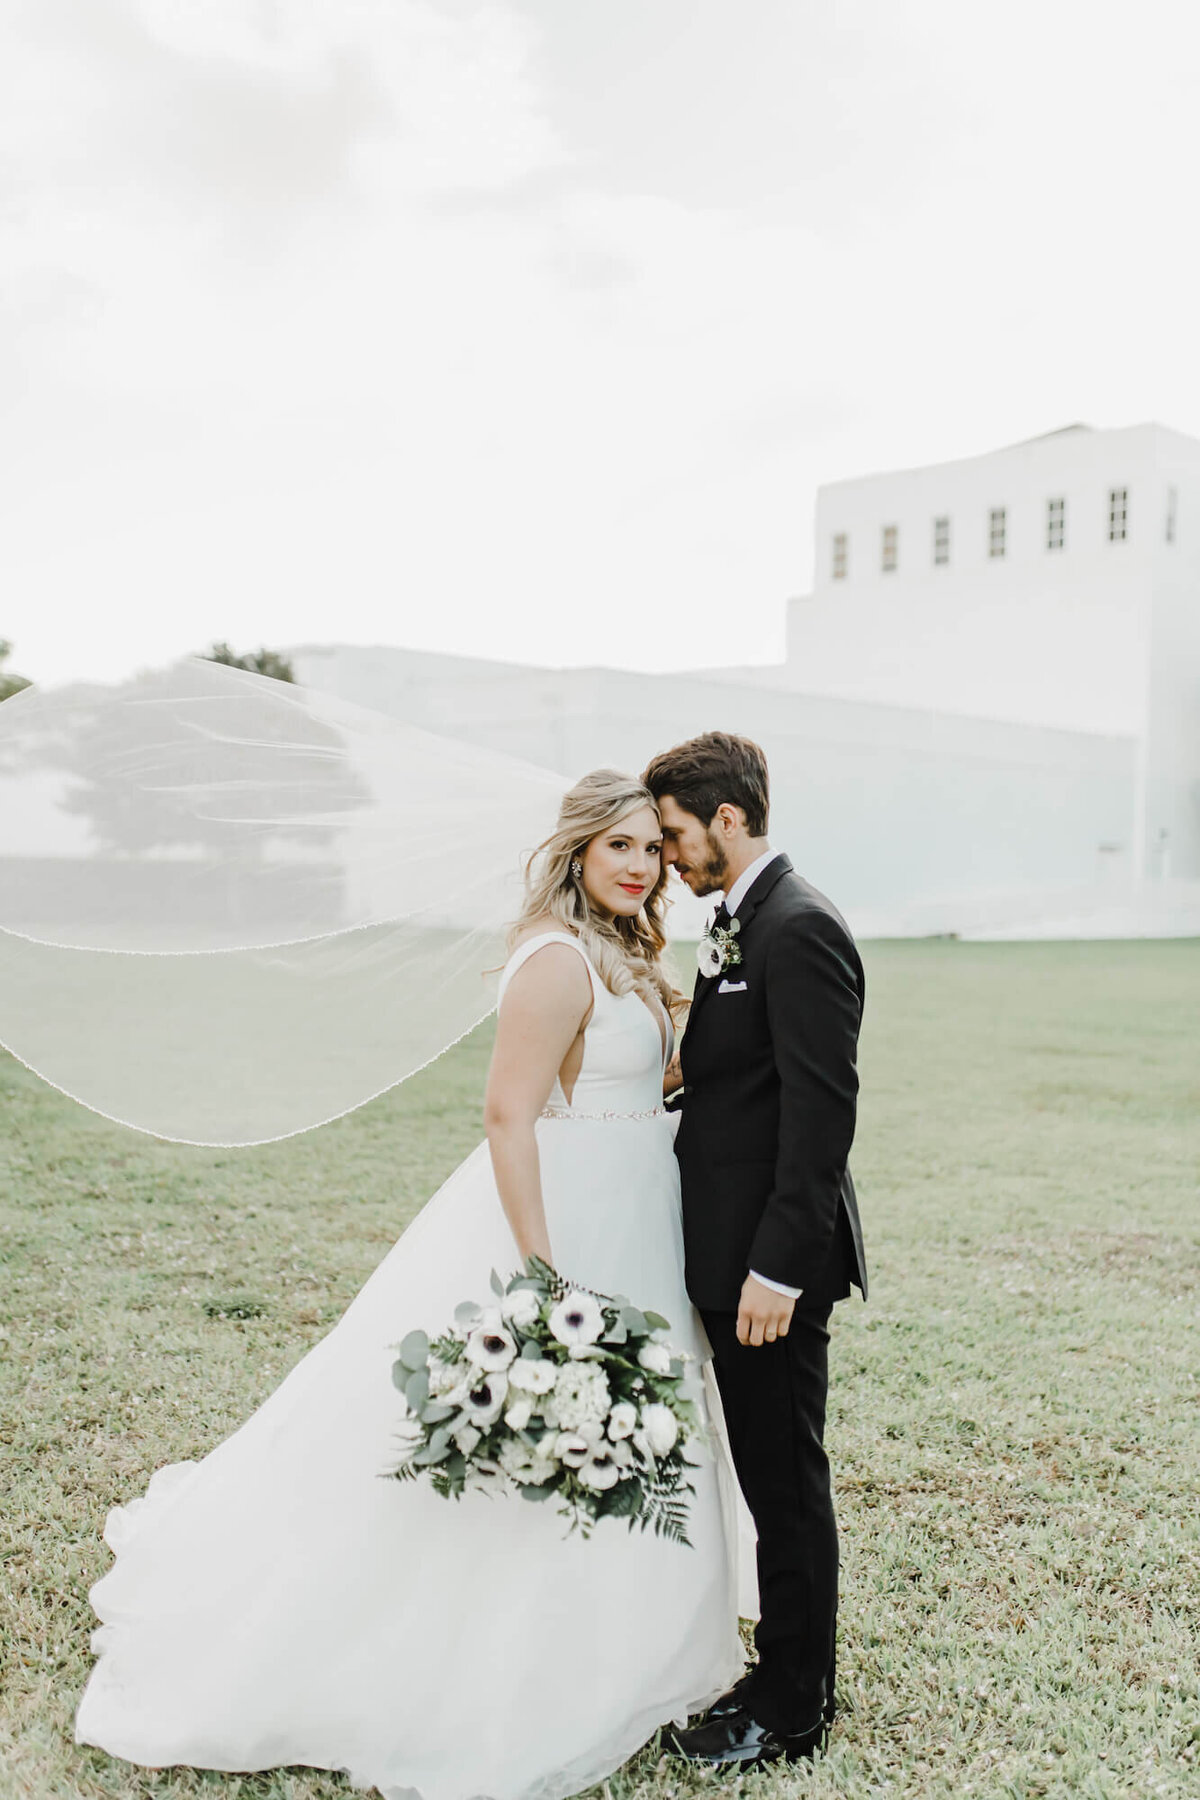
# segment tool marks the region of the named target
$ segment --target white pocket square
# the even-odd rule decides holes
[[[722,980],[717,990],[719,994],[734,993],[746,991],[747,987],[747,981],[731,982],[727,980]]]

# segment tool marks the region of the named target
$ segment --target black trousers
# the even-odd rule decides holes
[[[753,1716],[768,1729],[796,1733],[833,1716],[838,1578],[838,1541],[828,1461],[823,1444],[828,1378],[829,1306],[805,1310],[798,1303],[786,1338],[754,1348],[738,1344],[735,1313],[703,1312],[729,1432],[735,1470],[758,1533],[757,1561],[761,1617],[754,1636],[759,1659],[749,1684],[748,1703]]]

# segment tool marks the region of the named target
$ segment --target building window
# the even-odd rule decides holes
[[[887,572],[894,572],[898,565],[898,526],[893,524],[884,526],[882,532],[882,571]]]
[[[844,533],[838,533],[833,535],[832,544],[832,579],[841,581],[847,577],[848,565],[848,535]]]
[[[1173,486],[1168,488],[1167,495],[1167,506],[1165,522],[1165,541],[1169,544],[1174,544],[1176,540],[1178,504],[1178,490]]]
[[[950,517],[938,517],[933,520],[933,561],[935,565],[947,565],[950,561]]]
[[[989,526],[988,553],[990,558],[1003,558],[1006,553],[1006,508],[994,508],[989,511]]]
[[[1128,488],[1116,488],[1109,491],[1108,538],[1110,542],[1124,542],[1128,534]]]
[[[1048,551],[1058,551],[1064,549],[1065,539],[1065,498],[1052,498],[1047,501],[1047,530],[1046,547]]]

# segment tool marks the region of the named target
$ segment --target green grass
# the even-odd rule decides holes
[[[863,1097],[855,1160],[874,1284],[871,1302],[837,1310],[829,1434],[843,1535],[842,1712],[829,1755],[816,1768],[746,1778],[746,1796],[1143,1796],[1194,1793],[1200,1756],[1200,1393],[1198,1172],[1200,944],[995,946],[923,943],[868,945],[869,1011],[862,1051]],[[88,1585],[109,1563],[98,1533],[107,1507],[139,1491],[158,1463],[203,1454],[231,1430],[335,1320],[407,1220],[479,1136],[486,1029],[395,1094],[309,1137],[250,1152],[182,1150],[109,1127],[1,1059],[0,1214],[5,1281],[0,1319],[0,1430],[5,1446],[0,1794],[75,1799],[333,1800],[347,1785],[300,1769],[249,1776],[140,1771],[72,1743],[70,1718],[88,1666]],[[706,1787],[647,1751],[607,1784],[611,1800],[679,1800]]]

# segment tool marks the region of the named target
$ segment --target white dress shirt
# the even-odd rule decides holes
[[[736,916],[739,907],[756,879],[782,853],[769,849],[738,875],[725,897],[725,905],[731,917]],[[751,1270],[750,1274],[763,1286],[794,1300],[800,1297],[803,1290],[789,1286]]]

